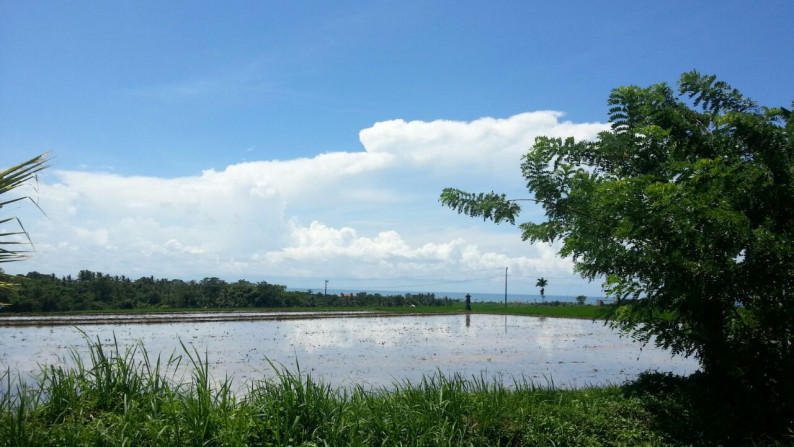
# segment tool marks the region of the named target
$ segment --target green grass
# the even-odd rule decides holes
[[[217,382],[209,376],[207,358],[185,348],[183,356],[151,361],[142,346],[121,352],[116,344],[109,350],[92,341],[86,362],[74,354],[72,369],[52,366],[43,369],[41,382],[35,387],[13,386],[7,375],[7,387],[17,391],[3,395],[0,408],[0,445],[28,445],[360,445],[561,445],[636,445],[635,440],[644,439],[651,445],[662,445],[661,438],[648,430],[646,417],[636,401],[623,397],[618,388],[558,391],[519,381],[511,390],[491,382],[438,374],[415,383],[399,382],[390,389],[336,389],[312,379],[311,375],[273,365],[276,379],[253,381],[244,398],[233,395],[229,379]],[[182,361],[189,362],[193,372],[187,383],[174,383],[168,374]]]
[[[572,318],[599,319],[605,318],[611,307],[607,306],[579,305],[573,304],[557,306],[519,303],[508,303],[508,305],[493,303],[476,303],[472,305],[472,311],[478,313],[517,315]]]
[[[64,445],[167,446],[359,446],[382,445],[431,446],[628,446],[698,445],[709,444],[724,433],[719,425],[707,433],[700,422],[709,418],[708,412],[697,413],[689,399],[681,398],[687,379],[649,376],[630,386],[560,390],[520,380],[508,387],[482,379],[436,374],[416,382],[398,382],[388,389],[335,388],[316,380],[296,366],[293,370],[272,364],[276,377],[249,382],[245,395],[234,395],[231,380],[210,377],[207,357],[184,346],[182,355],[151,359],[141,344],[121,351],[116,343],[109,348],[88,340],[89,353],[84,360],[72,350],[71,367],[51,365],[43,367],[38,382],[30,386],[21,385],[7,373],[2,376],[5,392],[0,395],[0,446],[60,446]],[[183,362],[190,368],[189,380],[176,381],[175,372]],[[755,445],[784,445],[785,436],[778,441],[756,436]]]
[[[510,303],[506,306],[501,303],[472,303],[471,314],[490,314],[569,318],[596,319],[605,319],[612,306],[599,306],[570,304],[560,305],[546,305],[523,303]],[[370,309],[385,312],[434,314],[442,313],[465,313],[465,308],[463,304],[457,304],[452,306],[393,307],[377,307]]]

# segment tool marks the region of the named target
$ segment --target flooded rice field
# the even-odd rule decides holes
[[[160,354],[165,361],[171,354],[183,354],[180,342],[208,357],[210,371],[216,379],[229,375],[239,387],[253,380],[275,376],[268,360],[294,370],[298,364],[302,371],[335,386],[361,385],[367,388],[386,386],[405,380],[416,381],[440,371],[446,374],[460,373],[465,377],[483,377],[509,385],[523,378],[544,386],[551,381],[558,387],[579,387],[591,385],[619,384],[647,370],[668,371],[679,374],[693,373],[699,367],[694,359],[671,357],[668,352],[623,338],[599,321],[538,317],[458,314],[414,316],[370,316],[298,319],[194,321],[153,324],[91,324],[79,327],[92,340],[99,340],[104,347],[111,348],[115,337],[122,349],[141,341],[152,359]],[[75,326],[0,326],[0,366],[23,378],[30,377],[39,371],[39,365],[68,361],[71,347],[82,353],[87,352],[85,336]]]

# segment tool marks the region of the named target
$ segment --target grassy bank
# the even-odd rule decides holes
[[[605,319],[612,306],[581,305],[568,303],[554,305],[550,304],[520,303],[510,303],[506,306],[502,303],[484,303],[479,302],[471,304],[471,314],[489,314],[568,318]],[[368,310],[374,310],[384,312],[411,313],[429,313],[433,314],[444,313],[460,313],[465,312],[465,305],[460,303],[448,306],[387,307],[374,307]],[[355,307],[347,310],[355,310]]]
[[[684,391],[686,379],[650,375],[631,385],[575,390],[558,390],[524,381],[507,387],[479,379],[436,375],[415,383],[399,382],[389,389],[332,388],[298,371],[273,366],[277,375],[274,379],[251,382],[244,397],[233,394],[231,381],[210,378],[207,357],[185,349],[181,357],[150,359],[142,345],[123,351],[90,342],[87,359],[73,354],[73,367],[53,365],[42,368],[39,382],[22,387],[6,372],[0,400],[0,446],[90,445],[237,445],[292,446],[445,445],[519,446],[542,445],[597,446],[645,446],[714,444],[715,436],[726,436],[723,427],[704,424],[713,414],[698,413]],[[174,372],[179,362],[189,362],[193,374],[185,381],[174,381]],[[776,445],[771,441],[758,437],[744,441],[767,445]]]
[[[577,305],[576,304],[554,305],[547,305],[524,303],[510,303],[506,306],[498,303],[474,303],[472,306],[472,311],[477,313],[498,314],[550,317],[599,319],[606,318],[607,312],[612,308],[609,306]]]

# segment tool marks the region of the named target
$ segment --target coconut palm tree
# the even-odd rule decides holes
[[[38,207],[35,200],[29,196],[22,196],[9,198],[8,193],[20,186],[32,180],[36,180],[37,173],[47,167],[47,158],[49,154],[45,153],[27,161],[0,171],[0,213],[6,206],[28,199]],[[32,247],[32,242],[20,219],[15,216],[8,216],[3,212],[0,216],[0,263],[13,262],[27,258],[29,252]],[[10,280],[10,276],[0,271],[0,291],[9,289],[15,286]]]
[[[541,277],[537,279],[536,287],[540,287],[540,292],[543,302],[545,302],[545,288],[548,283],[548,282],[545,278]]]

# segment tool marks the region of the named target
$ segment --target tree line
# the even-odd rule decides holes
[[[21,312],[92,311],[132,309],[227,308],[333,307],[441,306],[454,304],[457,300],[446,297],[438,298],[432,293],[383,295],[378,293],[361,292],[346,294],[326,294],[322,292],[302,291],[288,291],[286,286],[269,283],[265,281],[251,282],[243,279],[231,283],[213,276],[199,281],[142,277],[134,280],[125,276],[116,276],[81,269],[76,277],[31,272],[26,275],[16,277],[19,287],[4,291],[0,297],[6,311]]]

